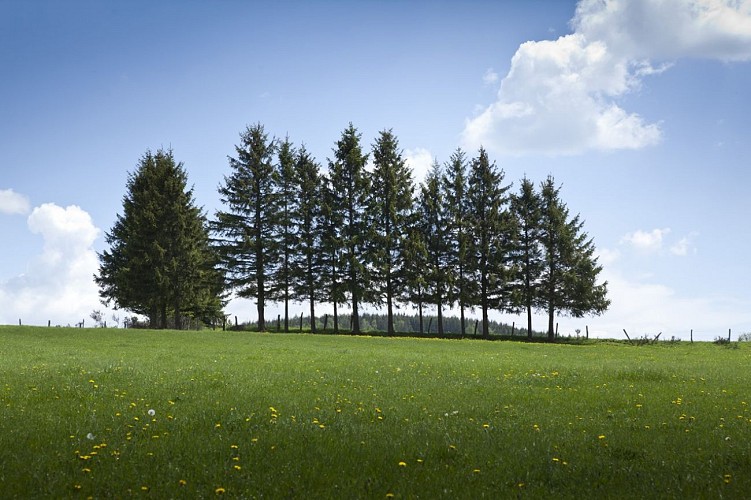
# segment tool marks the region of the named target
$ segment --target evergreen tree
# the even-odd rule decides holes
[[[597,278],[602,269],[594,255],[595,248],[592,240],[583,230],[583,222],[578,215],[570,218],[568,208],[561,200],[559,194],[560,188],[555,186],[554,178],[550,177],[542,183],[541,192],[542,221],[540,237],[544,253],[544,264],[537,301],[538,307],[548,312],[548,340],[554,340],[554,321],[556,312],[568,313],[575,317],[581,317],[587,314],[601,314],[606,310],[611,302],[607,298],[607,282],[597,285]]]
[[[370,281],[367,265],[369,261],[367,239],[370,220],[368,210],[368,194],[370,187],[369,177],[365,169],[368,155],[362,153],[360,142],[361,136],[350,122],[348,128],[344,130],[334,152],[335,160],[329,164],[331,185],[334,195],[331,200],[337,204],[331,208],[340,215],[342,225],[338,235],[343,254],[341,271],[343,275],[344,288],[349,295],[352,307],[351,333],[360,333],[359,312],[360,304],[369,300]]]
[[[427,255],[427,264],[424,269],[425,295],[426,301],[435,305],[437,309],[438,334],[442,336],[444,332],[443,317],[443,308],[448,302],[448,292],[450,284],[448,218],[447,209],[440,186],[442,175],[441,166],[435,161],[421,188],[419,202],[420,227]]]
[[[381,303],[385,300],[387,311],[387,333],[394,334],[393,309],[395,301],[405,299],[407,287],[407,264],[405,258],[405,247],[413,205],[413,195],[414,189],[410,171],[399,149],[397,139],[391,130],[383,130],[373,146],[374,170],[372,174],[372,188],[370,192],[369,207],[373,217],[371,228],[372,270],[372,288],[376,301]]]
[[[508,307],[510,278],[509,268],[513,242],[513,229],[512,220],[506,208],[508,186],[503,186],[504,172],[498,170],[494,163],[490,163],[486,150],[480,148],[478,157],[472,160],[468,184],[469,216],[472,226],[474,241],[470,251],[470,264],[474,279],[480,286],[474,302],[482,310],[482,336],[487,338],[489,334],[489,326],[488,313],[489,309],[504,309]]]
[[[291,264],[298,236],[293,225],[293,215],[300,201],[295,192],[295,152],[293,146],[288,137],[279,145],[278,154],[278,160],[276,173],[277,185],[275,231],[279,253],[278,257],[279,261],[271,280],[273,297],[282,301],[284,309],[284,331],[289,332],[289,303],[292,297],[292,279]]]
[[[322,196],[321,187],[321,179],[318,165],[302,145],[295,158],[294,169],[294,183],[298,204],[292,218],[297,240],[294,249],[294,257],[292,263],[292,274],[294,281],[294,294],[296,298],[309,301],[310,327],[312,332],[316,332],[315,302],[322,296],[320,290],[322,270],[321,245],[321,200]]]
[[[341,206],[341,201],[332,186],[330,180],[327,176],[323,176],[320,183],[321,195],[320,220],[321,244],[320,252],[321,264],[322,300],[333,304],[333,329],[335,333],[339,333],[339,324],[338,305],[345,302],[344,285],[340,277],[341,271],[344,267],[341,240],[341,230],[343,223],[343,214],[335,208]]]
[[[469,277],[469,262],[472,231],[468,217],[467,181],[466,176],[467,164],[465,152],[459,148],[452,155],[446,164],[442,187],[448,215],[449,233],[449,259],[452,278],[452,285],[449,291],[450,302],[455,302],[459,305],[461,328],[461,334],[465,335],[465,310],[472,302],[472,298],[476,293],[474,283]]]
[[[248,127],[240,134],[241,144],[235,147],[237,158],[229,157],[231,174],[224,177],[224,184],[219,187],[222,203],[226,206],[226,210],[217,211],[215,215],[214,230],[223,268],[226,274],[228,284],[240,297],[257,299],[258,329],[265,332],[265,303],[271,291],[269,278],[272,274],[278,259],[278,246],[275,240],[277,209],[276,176],[273,160],[276,149],[275,140],[269,139],[261,123]]]
[[[517,296],[515,301],[518,307],[523,308],[526,312],[528,338],[532,339],[532,309],[535,304],[544,263],[540,244],[541,242],[542,201],[532,182],[525,177],[522,181],[519,193],[511,197],[511,209],[518,228],[518,245],[515,260],[518,276]]]
[[[174,327],[180,329],[185,315],[209,321],[221,316],[221,301],[222,285],[220,276],[214,268],[216,257],[210,245],[205,215],[195,205],[192,189],[187,189],[187,175],[182,164],[176,164],[172,152],[160,150],[153,154],[149,151],[142,157],[136,171],[128,176],[127,193],[123,199],[123,215],[118,214],[116,223],[105,238],[111,248],[99,254],[100,263],[99,272],[94,278],[104,303],[148,316],[151,328],[167,328],[168,314],[172,314]]]
[[[419,225],[419,206],[416,206],[411,218],[404,249],[405,265],[406,297],[409,302],[417,306],[418,310],[419,330],[420,335],[424,333],[423,308],[427,300],[426,293],[426,283],[425,270],[428,264],[428,256],[424,237]]]

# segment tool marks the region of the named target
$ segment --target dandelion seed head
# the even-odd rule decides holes
[[[148,415],[153,417],[155,414],[156,413],[154,409],[149,409],[147,413],[148,413]]]

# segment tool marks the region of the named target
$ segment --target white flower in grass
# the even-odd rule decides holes
[[[148,415],[153,417],[155,414],[155,410],[153,409],[149,409],[147,413],[148,413]]]
[[[88,433],[86,437],[87,437],[88,440],[94,440],[95,438],[94,434],[92,433]]]

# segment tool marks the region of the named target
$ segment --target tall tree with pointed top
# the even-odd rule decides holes
[[[374,168],[372,175],[372,187],[370,191],[369,206],[373,220],[371,227],[372,283],[371,289],[377,302],[386,303],[387,315],[387,334],[394,334],[393,308],[395,302],[404,300],[407,287],[407,276],[405,247],[413,205],[413,195],[414,189],[411,172],[402,156],[396,137],[391,130],[383,130],[379,135],[372,149]]]
[[[215,254],[210,246],[206,219],[201,210],[195,206],[192,190],[187,188],[187,175],[181,163],[176,164],[172,151],[159,150],[155,153],[148,151],[140,160],[136,171],[128,176],[127,187],[128,192],[123,199],[123,215],[118,215],[114,227],[105,236],[110,248],[99,254],[100,265],[98,274],[94,277],[104,303],[148,316],[151,328],[167,328],[169,314],[173,315],[173,327],[181,329],[184,315],[211,322],[221,315],[222,278],[214,268]]]
[[[469,278],[469,261],[472,230],[468,216],[467,177],[467,164],[466,155],[460,147],[451,156],[445,167],[445,171],[442,181],[442,190],[448,214],[449,262],[452,277],[449,292],[450,302],[456,302],[459,307],[461,328],[461,334],[465,336],[465,310],[472,302],[472,297],[476,294],[474,281]]]
[[[481,147],[478,155],[471,163],[468,184],[469,216],[472,226],[474,241],[471,247],[469,260],[475,281],[480,285],[474,303],[482,309],[482,337],[489,337],[489,325],[488,310],[493,309],[503,310],[507,307],[510,296],[509,285],[511,281],[508,268],[512,250],[513,238],[512,220],[506,206],[508,199],[506,193],[511,185],[503,186],[504,172],[491,163],[485,150]]]
[[[278,247],[275,237],[277,211],[276,172],[274,167],[275,139],[269,139],[261,123],[248,127],[240,135],[240,145],[236,146],[236,157],[229,157],[229,163],[232,173],[224,178],[224,182],[219,188],[222,202],[227,208],[216,212],[213,227],[217,247],[220,252],[222,267],[226,274],[228,283],[239,297],[257,299],[258,329],[265,332],[266,327],[264,311],[267,298],[271,295],[270,277],[278,260]]]
[[[525,177],[521,182],[519,193],[512,196],[510,206],[518,228],[518,243],[517,250],[514,254],[517,272],[516,303],[517,307],[526,311],[527,319],[527,338],[532,339],[532,310],[535,305],[544,264],[541,245],[542,201],[533,183]]]
[[[334,151],[334,161],[329,164],[331,186],[334,195],[331,199],[338,204],[332,208],[340,214],[342,223],[339,240],[342,246],[343,258],[342,263],[343,283],[352,305],[351,333],[360,333],[359,310],[361,304],[369,300],[370,281],[367,265],[369,259],[367,241],[369,225],[368,194],[370,187],[369,175],[365,169],[368,155],[363,153],[360,142],[361,136],[351,122],[337,142]]]
[[[294,148],[288,137],[279,144],[276,171],[276,200],[274,229],[278,251],[278,263],[270,277],[272,297],[282,302],[284,309],[284,331],[289,332],[289,304],[293,294],[293,281],[291,268],[296,244],[298,239],[293,222],[293,215],[297,208],[300,199],[295,191],[295,165],[296,161]]]
[[[291,263],[291,273],[294,285],[294,296],[301,300],[307,300],[309,304],[310,323],[312,333],[317,331],[315,311],[315,304],[323,295],[320,290],[322,281],[321,228],[321,208],[322,188],[318,165],[303,145],[298,151],[295,157],[294,168],[294,185],[298,202],[292,217],[292,221],[297,239],[294,249],[294,256]]]
[[[344,267],[343,260],[343,252],[341,242],[341,229],[343,225],[343,214],[336,208],[341,205],[341,201],[332,186],[330,178],[324,175],[321,179],[320,188],[321,201],[319,222],[321,235],[320,248],[322,292],[322,300],[333,304],[333,329],[335,333],[339,333],[338,305],[345,302],[344,286],[341,276],[341,271]]]
[[[427,261],[424,270],[425,293],[426,301],[437,307],[438,334],[442,336],[444,332],[443,315],[443,307],[448,304],[448,292],[450,284],[450,270],[449,266],[450,254],[448,228],[449,217],[441,188],[442,169],[439,163],[435,162],[421,187],[418,205],[420,227],[427,257]]]
[[[574,317],[582,317],[587,314],[601,314],[609,308],[610,301],[607,297],[607,282],[598,283],[598,276],[602,269],[594,255],[595,248],[592,240],[583,229],[583,222],[578,214],[574,217],[570,217],[568,208],[559,197],[560,187],[556,187],[554,180],[550,175],[541,187],[541,223],[540,240],[542,244],[544,256],[544,263],[537,300],[537,306],[548,313],[548,339],[552,341],[555,337],[554,324],[555,316],[557,312],[570,314]]]

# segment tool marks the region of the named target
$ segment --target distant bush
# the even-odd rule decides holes
[[[751,341],[751,332],[745,332],[747,333],[743,333],[738,336],[738,341],[741,342],[747,342]]]

